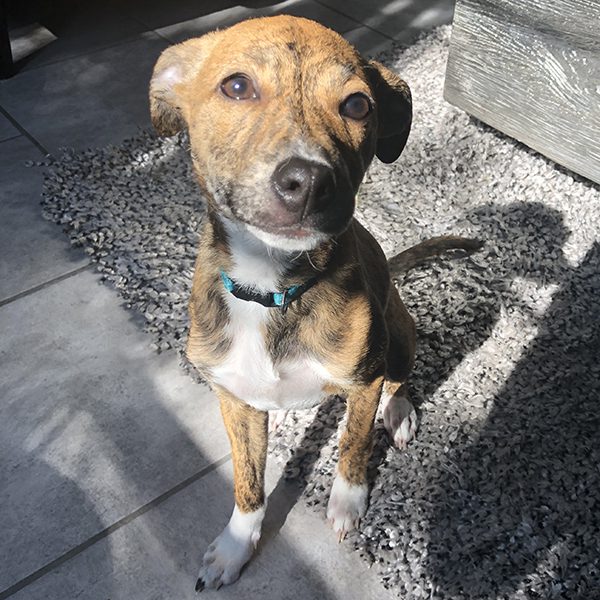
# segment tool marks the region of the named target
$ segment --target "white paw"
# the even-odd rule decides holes
[[[251,513],[241,513],[236,506],[227,526],[208,548],[204,556],[195,589],[198,593],[207,588],[220,588],[237,580],[241,570],[251,557],[260,538],[261,524],[266,509],[262,508]]]
[[[276,410],[274,411],[269,411],[269,432],[272,433],[276,432],[283,424],[287,416],[288,412],[287,410]]]
[[[368,484],[358,485],[349,484],[338,474],[337,474],[332,487],[327,509],[327,518],[338,536],[338,541],[341,542],[344,538],[347,532],[357,527],[367,508],[368,494]]]
[[[384,425],[395,445],[400,449],[405,449],[410,441],[414,439],[416,435],[418,420],[416,412],[413,406],[406,396],[402,395],[398,395],[390,396],[385,393],[382,397]]]

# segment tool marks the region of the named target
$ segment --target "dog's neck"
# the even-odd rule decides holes
[[[229,266],[226,270],[228,276],[240,285],[255,289],[261,292],[270,292],[288,288],[292,285],[301,284],[308,280],[325,272],[335,244],[334,240],[326,240],[313,250],[307,251],[291,251],[274,248],[255,236],[242,225],[213,214],[212,219],[215,238],[219,240],[222,251],[227,255]]]

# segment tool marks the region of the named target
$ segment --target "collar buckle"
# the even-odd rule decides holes
[[[289,302],[286,302],[286,298],[288,294],[288,290],[284,290],[282,294],[282,298],[280,308],[282,316],[283,315],[285,315],[289,306]]]

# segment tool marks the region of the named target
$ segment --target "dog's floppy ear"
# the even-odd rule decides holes
[[[213,33],[172,46],[163,51],[154,68],[149,90],[150,110],[152,123],[159,134],[168,136],[173,135],[186,127],[185,114],[185,96],[186,86],[198,72],[201,67],[203,61],[210,52],[216,40]]]
[[[386,67],[375,61],[368,61],[368,75],[374,92],[378,110],[378,122],[376,155],[383,163],[392,163],[400,156],[406,144],[410,131],[412,119],[412,103],[410,90],[406,82]]]

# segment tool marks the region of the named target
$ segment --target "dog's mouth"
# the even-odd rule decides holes
[[[260,229],[268,234],[290,239],[305,239],[317,235],[323,235],[323,233],[309,227],[305,227],[301,225],[297,226],[274,227],[263,224],[259,227],[255,225],[248,224],[254,227]]]
[[[315,248],[321,243],[343,232],[350,222],[354,211],[354,200],[350,198],[343,202],[334,202],[329,210],[309,215],[300,219],[290,218],[289,214],[282,215],[279,206],[273,207],[272,211],[261,211],[245,218],[239,215],[239,211],[234,210],[235,218],[242,224],[255,236],[268,245],[277,248],[287,250],[310,250]]]
[[[255,237],[267,245],[274,248],[287,251],[301,251],[312,250],[331,236],[321,231],[312,228],[300,226],[272,227],[264,224],[258,225],[249,223],[245,223],[247,230]]]

